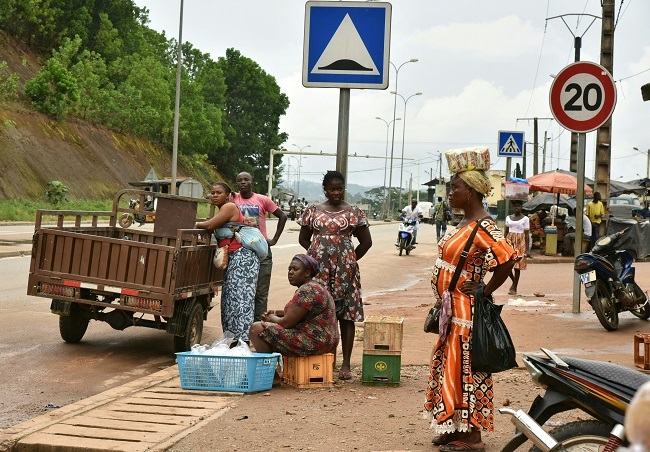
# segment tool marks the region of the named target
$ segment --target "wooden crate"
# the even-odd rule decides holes
[[[640,369],[649,370],[650,368],[650,334],[646,333],[639,333],[634,335],[634,362],[636,366],[642,368]]]
[[[401,355],[402,348],[403,328],[403,318],[394,316],[368,316],[364,322],[364,343],[363,354]]]
[[[300,389],[329,387],[333,387],[333,372],[334,354],[328,353],[323,355],[301,356],[283,356],[284,371],[283,372],[283,382]]]

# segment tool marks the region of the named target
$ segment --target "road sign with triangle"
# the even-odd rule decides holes
[[[499,131],[498,144],[498,156],[507,157],[523,157],[524,147],[524,132],[520,131]]]
[[[310,1],[306,3],[304,52],[303,61],[303,86],[308,87],[362,88],[386,89],[388,85],[390,34],[391,4],[382,2],[354,2]]]

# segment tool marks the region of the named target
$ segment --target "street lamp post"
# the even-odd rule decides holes
[[[297,147],[300,151],[300,155],[298,165],[298,179],[297,192],[297,196],[299,199],[300,189],[300,171],[302,156],[303,149],[310,147],[312,146],[310,145],[306,145],[301,147],[295,144],[291,145]]]
[[[386,179],[387,175],[388,155],[389,132],[391,123],[392,125],[396,121],[401,120],[401,118],[396,118],[395,120],[387,121],[380,117],[375,118],[382,121],[387,125],[386,140],[385,163],[384,174],[383,189],[384,207],[386,204]],[[384,213],[384,218],[386,218],[386,213]],[[384,212],[388,211],[384,208]]]
[[[650,149],[648,149],[647,153],[647,173],[646,178],[650,179]],[[637,152],[641,152],[637,147],[633,147],[633,149],[637,151]]]
[[[404,151],[405,137],[406,119],[407,119],[406,115],[406,111],[407,103],[411,97],[422,95],[422,93],[418,92],[406,98],[406,99],[401,95],[396,92],[391,92],[391,94],[394,94],[400,97],[404,102],[404,111],[403,134],[402,138],[401,161],[400,178],[399,199],[401,203],[402,189],[403,180],[404,164]],[[407,201],[408,204],[408,198]]]
[[[389,183],[388,200],[388,205],[389,213],[391,210],[391,197],[392,179],[393,163],[394,147],[395,129],[393,126],[392,137],[391,149],[390,164]],[[401,67],[408,63],[414,63],[418,61],[415,57],[398,66],[391,62],[389,63],[394,67],[396,72],[395,77],[395,91],[393,92],[397,93],[398,87],[398,79],[399,71]],[[397,120],[396,119],[396,106],[397,96],[395,93],[394,97],[394,108],[393,121]]]
[[[289,164],[289,166],[293,168],[294,172],[294,182],[292,190],[293,191],[295,192],[295,197],[297,197],[297,185],[299,177],[299,170],[300,162],[298,157],[289,154],[288,158],[289,162],[290,162],[292,158],[296,160],[297,164],[297,165],[293,166]]]

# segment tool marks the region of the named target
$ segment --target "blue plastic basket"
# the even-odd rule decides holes
[[[253,353],[252,357],[232,356],[220,356],[201,354],[193,354],[189,352],[176,353],[182,389],[221,391],[240,392],[254,392],[268,390],[272,387],[275,369],[282,354],[276,353]]]

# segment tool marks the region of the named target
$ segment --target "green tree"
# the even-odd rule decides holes
[[[248,171],[253,175],[256,182],[255,190],[262,190],[265,178],[268,173],[269,151],[277,148],[288,139],[288,134],[279,132],[279,120],[289,106],[289,98],[280,89],[274,77],[263,71],[255,61],[243,56],[236,50],[231,48],[226,50],[226,56],[218,59],[217,65],[225,75],[226,93],[224,127],[226,144],[218,149],[213,161],[222,174],[234,177],[239,171]],[[277,173],[277,166],[273,171]]]
[[[16,100],[18,96],[18,84],[19,76],[15,73],[9,74],[7,69],[8,65],[6,61],[2,61],[0,64],[0,104],[10,101]]]
[[[58,59],[54,58],[48,59],[39,72],[36,77],[26,82],[25,87],[25,94],[36,109],[44,113],[60,119],[65,117],[68,113],[70,105],[78,100],[79,93],[75,78],[64,66]]]

